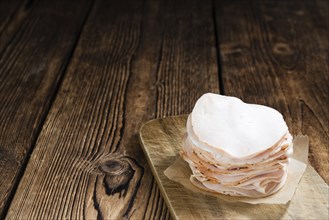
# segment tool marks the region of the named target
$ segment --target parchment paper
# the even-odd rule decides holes
[[[288,176],[285,184],[283,188],[278,192],[270,196],[262,198],[251,198],[230,196],[217,193],[213,193],[205,191],[193,185],[190,181],[191,170],[187,163],[180,157],[169,167],[163,173],[171,180],[179,183],[189,190],[211,196],[217,197],[225,201],[230,202],[240,202],[254,204],[286,204],[292,199],[305,170],[306,170],[308,158],[309,140],[308,136],[298,136],[293,139],[294,146],[293,144],[294,152],[290,162],[288,166]]]

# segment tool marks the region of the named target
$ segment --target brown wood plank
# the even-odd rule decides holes
[[[90,4],[86,1],[79,2],[78,5],[71,1],[40,1],[28,18],[22,22],[21,28],[17,32],[8,45],[6,49],[0,58],[0,169],[1,176],[0,183],[0,218],[4,215],[26,165],[27,160],[35,142],[54,95],[75,45],[78,36]]]
[[[26,170],[8,213],[7,219],[27,218],[32,219],[60,219],[64,218],[77,219],[83,218],[92,219],[119,219],[123,218],[142,219],[169,219],[169,214],[139,144],[138,133],[140,126],[149,119],[168,115],[188,113],[196,100],[203,92],[218,91],[217,70],[211,1],[157,1],[149,0],[144,3],[132,0],[108,1],[96,1],[85,27],[65,78],[44,125]]]
[[[26,19],[38,4],[39,0],[1,0],[0,7],[0,55],[1,55],[10,42],[14,37],[18,30]]]
[[[0,5],[0,35],[5,28],[8,23],[12,18],[12,17],[17,9],[18,9],[19,5],[23,3],[22,2],[21,0],[1,0]]]
[[[21,26],[30,14],[38,4],[41,0],[1,0],[0,5],[0,57],[2,53],[14,38],[14,36],[17,32],[17,31]]]
[[[216,19],[221,53],[222,73],[225,94],[239,97],[248,102],[263,104],[271,106],[282,112],[293,135],[304,134],[310,136],[310,151],[309,158],[311,164],[329,184],[329,155],[328,151],[329,133],[329,101],[328,38],[328,1],[282,1],[268,0],[266,1],[216,1]]]

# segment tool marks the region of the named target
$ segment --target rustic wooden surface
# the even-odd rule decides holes
[[[310,163],[329,184],[329,116],[329,67],[328,58],[329,50],[328,1],[319,0],[315,1],[279,1],[274,0],[258,1],[240,1],[216,1],[216,20],[220,46],[222,73],[222,78],[225,94],[239,97],[248,102],[269,105],[279,110],[284,116],[292,134],[307,134],[310,138],[310,152],[309,157]]]
[[[31,9],[34,4],[33,4],[28,0],[2,0],[0,4],[0,55],[11,40],[13,37],[18,28],[24,20],[31,10]]]
[[[183,138],[186,131],[186,126],[187,116],[174,116],[150,121],[141,128],[140,135],[142,146],[148,159],[155,177],[171,211],[173,219],[270,219],[328,219],[329,191],[328,185],[324,181],[311,166],[308,166],[300,182],[293,199],[286,205],[282,204],[278,205],[262,204],[253,205],[244,203],[229,203],[217,198],[190,191],[179,184],[168,179],[164,174],[164,170],[174,163],[179,156],[179,152],[182,148]]]
[[[32,154],[30,160],[7,215],[8,219],[18,219],[26,217],[30,219],[59,218],[79,219],[83,218],[92,219],[99,218],[168,219],[169,214],[139,145],[137,133],[142,123],[152,118],[176,114],[188,113],[198,97],[208,91],[218,91],[218,86],[214,28],[210,17],[199,20],[198,18],[212,12],[211,2],[181,2],[169,1],[164,4],[151,1],[146,2],[126,1],[122,2],[96,1],[88,18],[60,89],[51,108]],[[202,33],[196,37],[190,38],[194,31]],[[183,9],[191,12],[182,14]],[[201,49],[195,51],[196,46]]]
[[[2,33],[2,31],[6,29],[5,27],[7,26],[9,22],[12,18],[19,6],[20,6],[21,2],[20,0],[3,0],[0,9],[0,33]]]
[[[9,205],[8,200],[10,200],[21,176],[24,171],[29,154],[32,150],[40,130],[58,86],[71,54],[83,23],[81,19],[87,12],[86,8],[88,4],[82,0],[78,7],[71,2],[61,1],[47,1],[40,2],[36,5],[29,5],[30,9],[34,8],[28,19],[24,21],[10,42],[6,47],[4,52],[0,56],[0,171],[1,175],[0,182],[0,218]],[[58,26],[58,23],[65,23],[63,26]],[[56,13],[52,10],[61,11],[61,13]]]
[[[219,92],[240,97],[247,101],[270,105],[282,111],[295,134],[301,132],[311,137],[310,161],[316,169],[328,183],[328,85],[328,41],[328,1],[295,1],[291,3],[268,1],[261,1],[250,6],[247,1],[189,1],[179,0],[109,1],[101,0],[67,1],[32,0],[16,1],[0,0],[0,218],[99,218],[138,218],[169,219],[169,213],[139,144],[137,134],[141,125],[150,119],[189,113],[198,97],[206,92]]]

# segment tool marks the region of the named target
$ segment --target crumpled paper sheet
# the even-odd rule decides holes
[[[163,173],[171,180],[179,183],[188,189],[194,192],[198,192],[207,195],[217,197],[227,202],[240,202],[252,204],[286,204],[291,200],[306,169],[308,161],[309,139],[307,136],[298,136],[293,139],[294,147],[294,152],[292,156],[291,160],[288,166],[288,176],[286,182],[284,186],[281,190],[274,194],[270,196],[262,198],[256,198],[238,197],[225,195],[217,193],[213,193],[205,191],[193,185],[190,181],[190,175],[193,173],[187,163],[180,157],[169,167]]]

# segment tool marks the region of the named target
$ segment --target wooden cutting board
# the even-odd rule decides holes
[[[146,123],[140,130],[140,141],[153,173],[171,214],[174,219],[328,219],[329,205],[328,207],[329,190],[328,186],[312,167],[308,166],[301,180],[298,188],[292,200],[287,205],[274,205],[262,204],[254,205],[243,203],[228,203],[214,197],[208,196],[193,192],[185,188],[181,185],[168,179],[164,174],[164,170],[174,163],[178,156],[178,153],[181,148],[186,124],[187,116],[176,116],[166,118],[153,120]]]

